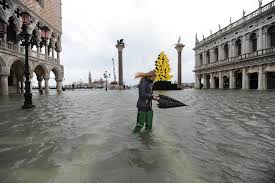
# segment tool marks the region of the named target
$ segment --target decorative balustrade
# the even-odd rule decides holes
[[[11,54],[17,53],[16,54],[24,55],[25,53],[25,48],[22,46],[19,47],[19,50],[18,48],[19,44],[15,44],[10,42],[6,42],[2,40],[0,40],[0,49],[4,49],[3,50],[11,52]],[[59,64],[59,63],[58,59],[50,57],[51,56],[48,56],[48,60],[46,56],[46,55],[40,52],[40,57],[37,51],[33,50],[32,49],[29,56],[37,59],[47,60],[50,62],[57,64]]]
[[[213,38],[218,36],[241,24],[244,22],[249,20],[270,9],[275,7],[275,0],[271,2],[262,7],[247,15],[227,26],[215,33],[204,39],[200,41],[200,44],[206,43],[207,42]]]
[[[275,54],[275,48],[267,48],[269,49],[264,49],[249,53],[243,54],[235,57],[227,58],[229,59],[219,60],[221,61],[211,63],[206,65],[198,66],[195,67],[195,70],[199,70],[206,69],[218,66],[220,66],[232,63],[236,63],[242,61],[242,60],[251,59],[261,56],[266,56],[271,54]]]

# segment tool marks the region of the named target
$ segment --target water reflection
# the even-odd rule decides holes
[[[275,124],[275,107],[273,103],[275,99],[275,93],[267,91],[220,91],[216,90],[202,91],[187,90],[166,92],[162,93],[176,98],[187,103],[189,107],[162,110],[154,107],[153,133],[143,132],[139,134],[133,134],[132,130],[136,121],[136,105],[137,90],[105,92],[98,90],[67,91],[61,95],[36,95],[32,98],[36,108],[32,110],[22,110],[23,96],[0,97],[0,182],[52,183],[69,182],[108,182],[114,183],[129,182],[155,182],[174,183],[207,182],[211,183],[230,182],[234,183],[253,182],[259,182],[270,183],[275,181]]]

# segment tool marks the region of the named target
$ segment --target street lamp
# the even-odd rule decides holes
[[[44,41],[47,41],[49,38],[49,31],[50,31],[48,27],[47,26],[43,26],[41,29],[41,36]]]
[[[29,25],[31,21],[31,17],[29,13],[27,12],[22,12],[21,15],[23,23],[22,30],[22,31],[19,35],[19,37],[22,42],[22,44],[25,48],[25,67],[24,74],[26,79],[25,82],[25,92],[24,96],[25,98],[24,105],[21,107],[24,108],[31,108],[35,107],[32,103],[31,83],[30,78],[30,68],[28,60],[29,52],[29,48],[31,35],[29,34],[27,30]]]
[[[107,72],[106,70],[104,74],[103,74],[106,81],[106,86],[105,91],[107,91],[107,78],[110,78],[111,75],[107,73]]]

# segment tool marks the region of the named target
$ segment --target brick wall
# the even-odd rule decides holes
[[[56,29],[61,32],[62,30],[61,11],[61,0],[44,0],[43,6],[40,5],[37,1],[38,0],[17,0],[19,1],[32,10],[33,12],[34,13],[39,16],[45,21],[55,28]]]

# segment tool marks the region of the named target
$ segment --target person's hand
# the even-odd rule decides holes
[[[159,101],[157,100],[161,99],[157,96],[153,96],[153,100]]]

